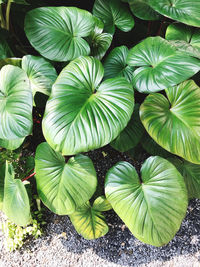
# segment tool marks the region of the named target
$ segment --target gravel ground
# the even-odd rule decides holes
[[[200,200],[193,200],[190,203],[186,217],[179,231],[171,242],[167,246],[159,248],[144,244],[137,240],[129,231],[118,217],[113,211],[107,212],[106,216],[109,223],[110,230],[107,235],[97,240],[91,241],[85,240],[77,234],[68,217],[69,216],[58,216],[48,212],[48,221],[44,235],[40,238],[36,240],[28,240],[21,250],[10,253],[6,252],[3,245],[3,236],[0,232],[0,266],[10,267],[15,266],[34,267],[36,266],[41,267],[63,267],[67,266],[74,267],[81,267],[106,266],[110,267],[125,266],[138,266],[142,267],[147,266],[153,267],[162,266],[173,266],[184,267],[189,266],[196,267],[200,267]],[[89,155],[94,161],[99,177],[104,178],[107,169],[116,162],[123,159],[130,160],[126,155],[117,154],[111,148],[104,148],[92,154],[90,151]],[[139,168],[139,163],[131,161],[137,168]],[[102,151],[109,155],[107,157],[103,156]]]

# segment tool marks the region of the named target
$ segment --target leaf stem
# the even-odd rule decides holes
[[[9,22],[10,18],[10,11],[11,5],[12,1],[11,3],[12,0],[8,0],[6,11],[6,28],[9,32],[9,26],[10,20]]]
[[[1,26],[2,28],[6,28],[5,20],[3,14],[2,10],[2,6],[0,3],[0,16]]]
[[[35,172],[33,173],[27,177],[22,180],[22,182],[27,180],[32,177],[37,173]]]

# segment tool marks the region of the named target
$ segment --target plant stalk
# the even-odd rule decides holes
[[[0,5],[0,15],[1,27],[5,29],[6,27],[6,25],[3,13],[2,9],[2,5]]]
[[[23,182],[29,179],[35,175],[37,173],[35,172],[33,173],[27,177],[22,180],[22,182]]]
[[[10,13],[11,5],[12,1],[11,3],[12,0],[8,0],[6,11],[6,28],[9,32],[10,17]]]

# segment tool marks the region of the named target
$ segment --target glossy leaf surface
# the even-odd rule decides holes
[[[200,98],[200,88],[191,80],[184,82],[178,86],[172,87],[166,90],[167,98],[163,95],[157,93],[148,96],[140,107],[140,114],[141,120],[150,136],[162,147],[172,153],[184,158],[193,163],[200,164],[200,104],[199,100]]]
[[[82,205],[90,199],[96,190],[97,182],[96,172],[94,168],[93,164],[89,157],[81,155],[69,158],[68,163],[65,163],[65,158],[61,154],[56,152],[46,143],[41,143],[38,147],[36,151],[36,156],[35,160],[36,164],[35,168],[36,172],[36,178],[38,194],[45,205],[53,212],[60,215],[65,215],[73,213],[78,207]]]
[[[90,51],[89,45],[84,38],[88,36],[94,28],[94,23],[93,16],[87,11],[74,7],[42,7],[29,11],[26,16],[25,21],[25,31],[28,38],[33,47],[43,56],[49,59],[56,61],[68,61],[80,56],[81,55],[89,55]]]
[[[14,150],[20,147],[24,141],[25,138],[17,138],[19,139],[14,139],[10,140],[6,139],[0,139],[0,147],[2,147],[10,150]]]
[[[115,78],[106,80],[101,83],[104,73],[103,67],[99,60],[89,57],[80,57],[67,65],[59,75],[52,89],[52,93],[47,103],[46,109],[43,121],[43,129],[44,135],[47,141],[56,151],[60,151],[64,155],[72,155],[101,147],[109,143],[118,136],[118,135],[126,126],[132,114],[134,105],[134,100],[133,89],[129,83],[123,78]]]
[[[4,193],[3,210],[8,218],[16,224],[22,226],[26,226],[30,221],[31,216],[30,215],[30,207],[29,198],[26,190],[24,185],[21,180],[17,179],[14,179],[14,172],[13,168],[11,164],[6,163],[6,173],[5,178]]]
[[[137,17],[144,20],[157,20],[161,17],[160,16],[155,10],[151,8],[149,4],[149,0],[129,0],[128,3],[129,1],[130,8],[133,14]]]
[[[195,74],[200,70],[200,60],[189,56],[177,51],[175,47],[171,45],[167,41],[160,37],[149,37],[131,49],[129,52],[127,61],[128,65],[138,67],[133,74],[133,84],[136,89],[140,92],[144,93],[157,92],[164,89],[182,82]]]
[[[123,3],[119,0],[96,0],[94,4],[93,10],[93,14],[104,22],[105,26],[105,31],[111,33],[112,35],[115,31],[115,26],[121,30],[127,32],[131,30],[133,28],[134,24],[134,20],[126,4]]]
[[[187,191],[183,178],[173,164],[160,157],[157,156],[148,158],[142,166],[141,171],[141,181],[134,167],[127,162],[119,162],[109,170],[106,176],[105,190],[106,196],[115,211],[125,223],[133,234],[141,241],[156,246],[161,246],[167,244],[174,236],[179,229],[186,212],[188,202]]]
[[[23,138],[31,133],[32,127],[32,94],[30,88],[28,77],[24,71],[18,67],[7,65],[2,68],[0,72],[0,139],[10,140]]]
[[[149,3],[151,7],[159,13],[174,20],[181,21],[179,22],[193,26],[200,27],[200,19],[199,15],[200,5],[200,1],[196,0],[149,0]]]

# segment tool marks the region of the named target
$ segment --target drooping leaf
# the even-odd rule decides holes
[[[182,24],[176,23],[169,25],[166,32],[166,39],[170,41],[170,44],[173,44],[179,51],[183,52],[200,59],[200,29],[193,28]]]
[[[161,246],[167,244],[174,236],[179,229],[186,212],[188,202],[187,191],[183,178],[176,168],[169,161],[157,156],[155,157],[151,157],[146,160],[141,169],[141,180],[139,177],[134,167],[127,162],[122,162],[118,163],[108,171],[106,176],[105,189],[106,196],[115,211],[128,227],[133,234],[141,241],[156,246]]]
[[[106,52],[109,48],[111,44],[113,36],[109,33],[107,33],[103,32],[104,26],[103,22],[99,19],[95,17],[94,16],[95,23],[95,27],[93,31],[87,39],[89,44],[90,44],[91,52],[90,54],[96,58],[100,60],[102,59]]]
[[[110,205],[103,206],[106,205],[102,203],[102,197],[100,197],[95,200],[93,206],[91,206],[89,201],[82,206],[77,209],[74,213],[70,215],[70,219],[75,228],[78,233],[82,235],[85,239],[95,239],[99,238],[103,236],[107,233],[109,229],[104,215],[100,212],[102,207],[102,211],[106,211],[108,207],[110,210]],[[103,201],[105,204],[105,199]],[[100,205],[102,205],[101,208],[100,208]],[[101,202],[101,204],[98,203]]]
[[[51,63],[44,59],[45,58],[29,55],[27,55],[22,58],[22,68],[26,73],[30,81],[31,89],[34,97],[37,92],[39,92],[48,96],[50,95],[52,86],[55,81],[57,77],[57,73],[55,69],[51,64]]]
[[[119,0],[96,0],[94,4],[93,10],[93,14],[104,22],[105,26],[105,32],[107,32],[113,34],[115,31],[115,26],[121,30],[127,32],[131,30],[134,26],[134,20],[126,4],[123,3]]]
[[[47,141],[56,151],[60,151],[64,155],[72,155],[101,147],[109,143],[118,136],[118,135],[126,126],[132,114],[134,105],[134,100],[133,89],[129,83],[123,78],[115,78],[106,80],[101,83],[104,74],[104,70],[100,61],[91,57],[80,57],[67,65],[60,74],[53,86],[51,95],[47,103],[43,123],[43,132]]]
[[[195,74],[200,70],[200,60],[189,56],[183,53],[176,51],[176,48],[163,38],[159,37],[149,37],[131,49],[129,52],[127,61],[128,65],[138,67],[133,74],[133,84],[136,89],[140,92],[146,93],[153,92],[157,92],[180,83],[189,78]]]
[[[28,77],[24,71],[18,67],[9,65],[6,65],[1,69],[0,74],[0,139],[9,140],[19,139],[21,139],[30,134],[32,127],[32,94],[30,89]]]
[[[124,77],[131,83],[132,83],[133,77],[133,72],[135,68],[127,65],[127,58],[129,50],[128,49],[126,46],[122,46],[114,48],[106,58],[104,63],[105,73],[104,75],[105,79],[117,77]]]
[[[10,150],[14,150],[20,147],[24,141],[25,138],[17,138],[19,139],[14,139],[10,140],[6,139],[0,139],[0,147],[2,147]]]
[[[5,173],[5,164],[1,164],[3,165],[0,165],[0,210],[2,210],[3,206],[4,191],[4,187]]]
[[[167,98],[163,95],[156,93],[148,96],[140,107],[140,114],[141,120],[150,136],[161,146],[168,151],[186,159],[186,160],[196,164],[200,164],[200,104],[199,100],[200,96],[200,88],[196,85],[194,81],[190,80],[184,82],[177,86],[166,89]]]
[[[7,42],[4,38],[3,33],[0,33],[0,60],[10,57],[14,56],[13,55],[13,53],[9,46]]]
[[[3,206],[3,210],[7,217],[16,224],[22,226],[26,226],[30,221],[31,216],[30,213],[30,205],[28,195],[24,185],[22,181],[18,179],[14,179],[14,171],[12,165],[7,162],[6,163],[6,173],[5,177],[4,194]]]
[[[200,166],[196,164],[191,163],[187,161],[178,159],[179,158],[169,158],[170,162],[172,162],[179,171],[184,178],[185,182],[188,192],[188,196],[190,199],[195,198],[200,198]]]
[[[145,132],[142,137],[140,142],[142,146],[148,153],[149,154],[153,156],[157,156],[156,155],[164,158],[168,158],[174,156],[166,150],[155,142],[154,139],[152,139],[146,131]]]
[[[8,65],[12,65],[14,66],[21,67],[21,58],[3,58],[5,59],[1,59],[0,62],[0,70],[3,66]]]
[[[182,23],[187,24],[193,26],[200,27],[200,19],[199,15],[200,5],[200,1],[196,0],[149,0],[149,5],[156,11],[161,14],[174,20],[182,22]]]
[[[36,151],[35,164],[36,178],[38,194],[45,205],[53,212],[60,215],[65,215],[73,213],[78,207],[82,205],[90,199],[96,190],[97,182],[96,172],[94,168],[93,164],[90,158],[86,156],[81,155],[77,155],[74,157],[69,158],[68,162],[65,164],[65,158],[61,154],[56,152],[46,143],[41,143],[38,147]]]
[[[129,1],[130,8],[133,14],[137,17],[144,20],[158,20],[160,17],[159,13],[155,12],[155,10],[151,8],[149,4],[149,0],[129,0],[128,3]]]
[[[89,45],[84,38],[85,37],[89,36],[91,32],[94,28],[94,20],[92,15],[87,11],[74,7],[44,7],[40,8],[37,8],[28,12],[25,19],[25,31],[28,38],[33,47],[43,56],[51,60],[58,61],[69,61],[81,55],[89,55],[90,49]]]
[[[133,114],[127,126],[126,127],[119,135],[113,142],[112,140],[111,146],[117,150],[121,151],[119,152],[124,152],[129,150],[137,145],[142,137],[142,136],[144,132],[144,128],[140,120],[139,113],[139,104],[136,104],[135,107]]]

